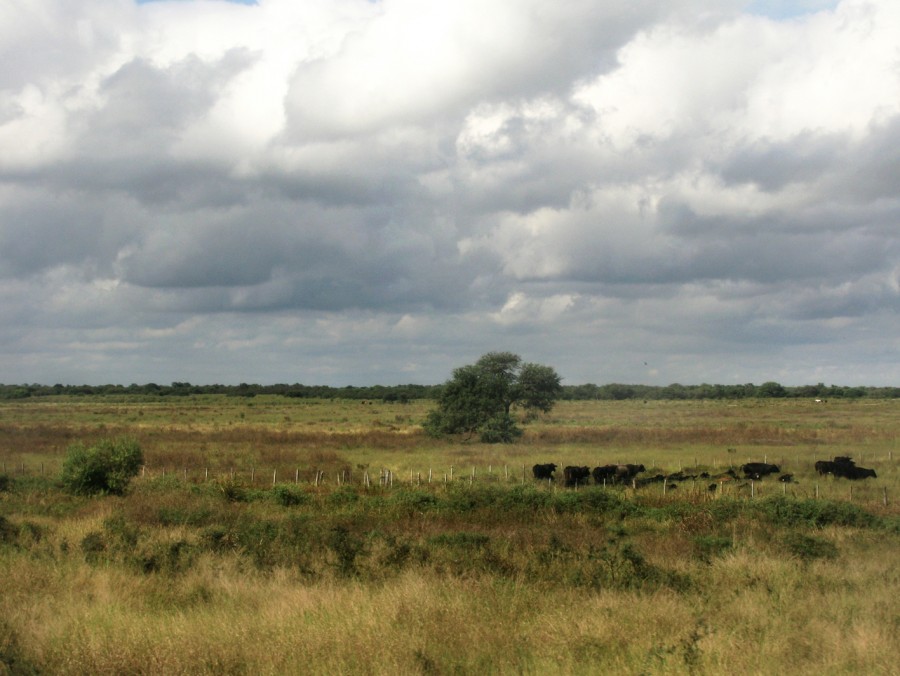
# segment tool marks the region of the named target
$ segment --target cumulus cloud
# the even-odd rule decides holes
[[[7,2],[0,11],[0,301],[4,316],[0,365],[3,381],[197,381],[436,382],[489,349],[510,349],[558,367],[568,382],[821,381],[895,383],[900,370],[880,362],[877,336],[896,335],[900,305],[900,201],[895,190],[900,161],[900,68],[894,27],[900,24],[900,7],[889,0],[598,2],[342,0],[236,2],[96,0],[81,2]]]

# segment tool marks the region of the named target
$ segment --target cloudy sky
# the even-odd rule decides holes
[[[745,383],[899,385],[900,377],[900,3],[894,0],[262,0],[252,3],[221,0],[3,0],[0,11],[0,383],[294,383],[342,385],[436,383],[489,350],[508,350],[556,368],[566,383]]]

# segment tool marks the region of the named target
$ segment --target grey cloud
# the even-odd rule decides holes
[[[767,191],[781,190],[792,183],[814,181],[833,169],[846,156],[849,149],[848,138],[835,134],[820,135],[808,132],[786,142],[757,142],[727,157],[727,162],[720,170],[721,177],[728,183],[752,182]]]
[[[487,5],[465,5],[484,21],[458,29],[441,62],[429,60],[440,45],[400,46],[377,40],[366,17],[353,19],[354,36],[330,34],[320,43],[344,48],[298,65],[290,82],[280,81],[268,92],[277,99],[247,113],[265,116],[265,132],[228,154],[228,129],[247,130],[239,97],[261,94],[271,53],[205,45],[204,56],[185,56],[183,43],[169,49],[162,29],[150,49],[95,24],[93,49],[61,21],[76,21],[81,12],[60,4],[48,30],[68,58],[20,55],[21,75],[0,60],[0,119],[12,123],[29,114],[58,123],[63,142],[5,164],[0,177],[0,307],[8,321],[1,329],[0,369],[25,380],[202,381],[436,382],[488,349],[513,349],[529,359],[557,365],[570,381],[760,381],[780,374],[803,381],[823,363],[873,346],[872,334],[896,334],[900,282],[899,116],[883,110],[866,129],[834,127],[780,137],[744,118],[742,88],[720,72],[710,79],[710,110],[652,99],[653,85],[637,69],[608,90],[621,97],[594,108],[572,94],[582,84],[619,69],[617,49],[654,50],[654,26],[673,23],[679,49],[716,32],[722,15],[743,3],[582,1],[511,3],[510,39],[489,21]],[[38,86],[53,106],[30,112],[15,103],[19,86]],[[893,376],[858,357],[841,373],[875,383]],[[605,114],[632,96],[643,128]],[[142,31],[120,2],[111,13],[125,31]],[[193,21],[194,3],[172,3],[171,16]],[[761,78],[752,84],[777,98],[780,83]],[[762,46],[746,73],[774,59]],[[43,34],[30,15],[24,32],[37,40]],[[717,66],[685,59],[698,76]],[[764,23],[756,19],[741,25],[745,37]],[[658,363],[652,375],[642,369],[643,361]],[[285,91],[283,134],[278,109]],[[802,24],[777,26],[789,35]]]
[[[16,190],[7,195],[0,217],[0,276],[29,276],[60,266],[81,266],[89,274],[109,274],[117,251],[133,237],[138,228],[138,223],[130,219],[130,214],[122,203],[115,201],[92,202],[72,194],[58,194],[41,190]]]

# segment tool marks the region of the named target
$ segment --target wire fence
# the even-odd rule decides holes
[[[307,467],[247,468],[172,467],[143,465],[139,474],[141,480],[150,480],[167,477],[193,484],[229,482],[262,489],[291,484],[320,488],[350,487],[363,490],[471,485],[493,485],[502,486],[531,485],[552,490],[617,490],[629,495],[656,495],[673,499],[690,496],[694,500],[701,496],[711,499],[725,497],[754,499],[775,495],[856,502],[889,506],[889,491],[884,478],[854,481],[830,476],[809,477],[806,466],[796,469],[782,459],[780,470],[804,471],[805,475],[797,480],[788,473],[789,479],[781,481],[775,476],[759,480],[719,473],[726,465],[707,466],[678,464],[678,473],[666,475],[643,472],[624,481],[606,480],[599,482],[589,478],[565,485],[561,466],[552,478],[536,479],[528,465],[502,466],[453,465],[437,468],[396,470],[385,467],[373,470],[361,467],[356,469]],[[2,462],[0,473],[7,476],[37,476],[51,478],[59,476],[62,464],[48,463]],[[893,469],[893,455],[891,451],[881,461],[883,471]],[[896,483],[896,477],[891,476],[891,489]],[[738,469],[729,464],[726,469]]]

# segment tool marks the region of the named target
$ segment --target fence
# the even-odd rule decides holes
[[[759,480],[690,476],[678,481],[665,477],[657,481],[641,476],[624,484],[604,482],[598,486],[589,480],[579,485],[564,487],[560,476],[555,480],[534,480],[528,466],[503,467],[467,465],[462,468],[452,465],[436,471],[432,466],[424,471],[407,470],[400,472],[385,467],[371,473],[368,469],[351,470],[346,468],[326,470],[315,467],[286,469],[228,468],[229,469],[155,467],[143,465],[139,477],[146,479],[169,476],[176,477],[188,483],[206,483],[212,481],[227,481],[243,483],[251,487],[274,487],[280,484],[303,484],[316,487],[334,487],[353,486],[363,489],[485,484],[508,485],[543,485],[552,490],[581,490],[590,489],[623,490],[628,494],[658,495],[674,499],[686,494],[694,498],[746,497],[751,499],[779,494],[802,498],[845,500],[862,504],[889,504],[888,488],[878,480],[853,481],[819,476],[814,481],[780,482],[776,479]],[[36,475],[50,477],[58,475],[60,468],[39,463],[31,468],[23,462],[12,463],[2,462],[0,473],[10,476]],[[683,463],[678,462],[679,473],[686,469]],[[782,461],[782,469],[792,469]],[[890,463],[894,459],[890,452],[887,459]]]

